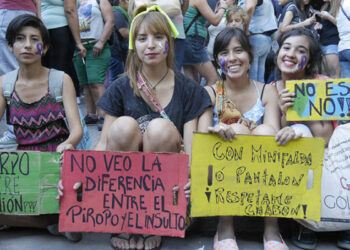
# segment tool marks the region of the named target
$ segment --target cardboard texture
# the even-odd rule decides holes
[[[34,215],[59,213],[59,203],[56,199],[57,195],[57,186],[60,176],[59,157],[59,153],[54,153],[26,151],[1,151],[0,156],[0,214],[15,215]]]
[[[186,201],[183,188],[188,181],[188,155],[182,154],[164,154],[135,152],[127,153],[95,151],[67,151],[64,156],[64,164],[62,174],[62,179],[64,187],[64,195],[61,201],[61,207],[59,227],[60,231],[81,232],[132,233],[184,237],[186,213]],[[82,182],[82,189],[77,192],[73,189],[73,185],[78,182]],[[181,191],[174,195],[173,188],[176,184]]]
[[[344,78],[342,79],[314,79],[306,80],[286,81],[286,87],[291,93],[295,93],[294,105],[287,110],[287,121],[299,121],[322,120],[350,120],[350,78]]]
[[[195,133],[193,142],[191,172],[191,215],[195,217],[208,216],[221,216],[230,215],[297,218],[320,221],[322,164],[325,140],[318,138],[303,138],[290,142],[285,146],[278,146],[273,136],[249,136],[239,135],[232,142],[224,141],[217,135]],[[308,179],[312,176],[313,180],[308,183]]]

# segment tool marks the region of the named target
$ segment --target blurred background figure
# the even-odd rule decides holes
[[[87,112],[87,114],[84,119],[87,125],[99,124],[98,126],[99,130],[102,129],[104,119],[102,110],[96,107],[97,100],[101,97],[105,90],[104,84],[106,75],[106,71],[110,63],[111,54],[108,42],[108,40],[112,43],[113,41],[109,40],[113,31],[114,25],[114,17],[112,7],[108,0],[81,0],[78,10],[80,35],[82,39],[82,43],[86,50],[86,57],[80,57],[78,48],[74,54],[74,65],[78,76],[79,82],[83,87]]]
[[[127,11],[128,9],[129,0],[112,0],[111,3],[113,9],[114,19],[115,24],[113,33],[114,37],[113,43],[110,47],[111,51],[111,58],[109,67],[108,72],[109,70],[109,79],[108,84],[106,87],[119,77],[120,74],[124,73],[125,63],[128,51],[129,27],[130,21],[131,21]]]
[[[82,44],[79,31],[79,24],[77,11],[76,0],[41,0],[41,16],[43,21],[49,32],[51,43],[47,54],[43,56],[42,60],[43,66],[63,71],[72,78],[77,96],[78,98],[80,95],[79,82],[72,61],[75,48],[79,51],[79,57],[86,57],[86,50]],[[79,103],[79,98],[77,100]]]

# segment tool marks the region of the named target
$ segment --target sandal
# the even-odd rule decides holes
[[[127,250],[135,249],[135,248],[131,248],[130,245],[130,240],[135,237],[134,236],[133,234],[119,233],[121,234],[111,234],[111,238],[110,242],[112,247],[117,250],[118,250],[129,249]],[[114,240],[124,240],[128,242],[129,246],[129,248],[120,248],[116,246],[114,246],[112,242]],[[136,244],[136,240],[135,243]],[[136,247],[136,245],[134,246]]]
[[[280,234],[280,238],[282,242],[272,240],[270,241],[266,241],[264,237],[264,250],[286,250],[290,249],[288,247],[281,236]]]
[[[225,249],[234,250],[238,250],[239,248],[237,244],[236,239],[226,239],[219,241],[218,238],[218,233],[216,232],[214,239],[214,250],[227,250]]]
[[[157,235],[142,235],[142,234],[138,236],[142,239],[143,239],[143,249],[145,249],[145,243],[147,240],[152,238],[153,237],[160,237],[160,241],[161,240],[158,247],[151,248],[151,250],[157,250],[161,249],[162,244],[162,240],[161,236]]]

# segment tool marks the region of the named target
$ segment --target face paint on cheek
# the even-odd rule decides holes
[[[161,50],[163,47],[161,42],[158,43],[158,48]]]
[[[306,55],[302,55],[301,58],[301,63],[299,64],[298,65],[300,69],[303,69],[306,64],[307,60],[307,56]]]
[[[165,44],[165,48],[163,54],[168,54],[168,50],[169,50],[168,46],[168,42],[166,39]]]
[[[41,42],[38,42],[36,48],[37,46],[37,52],[34,54],[38,55],[42,55],[42,52],[43,46]]]
[[[223,58],[220,58],[219,61],[222,72],[227,72],[227,70],[225,66],[226,62],[227,61]]]

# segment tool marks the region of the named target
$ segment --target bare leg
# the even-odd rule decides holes
[[[84,85],[83,90],[84,90],[85,100],[87,112],[87,114],[96,114],[96,108],[93,100],[92,97],[91,91],[89,85]]]
[[[218,241],[220,241],[226,239],[234,239],[235,237],[233,226],[233,217],[231,216],[221,216],[222,217],[219,217],[218,229],[217,227]],[[245,126],[241,124],[236,123],[231,125],[233,128],[236,134],[250,134],[250,133],[249,129]]]
[[[127,116],[123,116],[115,120],[111,126],[110,130],[108,131],[107,142],[107,151],[139,151],[142,144],[142,134],[139,128],[138,124],[135,119]],[[123,249],[136,249],[136,241],[134,237],[129,234],[123,234],[125,233],[114,236],[112,234],[111,241],[112,246]]]
[[[179,152],[181,147],[181,140],[180,135],[176,127],[170,121],[160,118],[151,121],[148,126],[143,136],[143,148],[144,152]],[[160,246],[161,242],[161,236],[153,235],[143,235],[138,241],[136,245],[136,249],[152,249]]]
[[[278,225],[278,218],[266,217],[264,219],[265,224],[264,231],[264,239],[267,241],[277,241],[282,243],[282,240],[280,236],[280,233]],[[257,127],[253,130],[252,134],[257,135],[268,135],[272,136],[276,134],[276,133],[275,129],[268,125],[262,124]]]
[[[261,135],[272,136],[276,135],[277,131],[272,127],[268,125],[262,124],[258,126],[252,131],[252,135]]]
[[[143,152],[179,152],[181,148],[181,140],[180,135],[177,129],[173,123],[167,120],[160,118],[151,121],[148,126],[143,136]]]
[[[324,56],[323,57],[323,62],[327,75],[332,78],[339,78],[341,74],[339,59],[337,54],[329,54]]]
[[[264,219],[264,237],[265,241],[277,241],[282,243],[282,238],[281,240],[280,233],[278,223],[278,218],[266,217]]]
[[[90,87],[94,108],[97,110],[98,116],[103,116],[104,114],[104,113],[100,108],[96,106],[96,103],[103,94],[105,92],[105,88],[103,84],[91,84]]]
[[[198,71],[193,67],[195,66],[189,65],[183,65],[184,74],[190,78],[197,82],[199,81],[198,76]]]
[[[122,116],[115,120],[111,126],[110,130],[107,137],[107,146],[106,151],[139,151],[142,144],[142,134],[136,120],[131,117],[126,116]]]
[[[206,79],[206,85],[210,85],[215,84],[218,79],[216,70],[211,61],[209,61],[202,64],[198,64],[194,65],[195,69]]]
[[[231,125],[237,135],[249,135],[251,132],[245,125],[236,123]]]
[[[233,217],[231,216],[221,216],[220,218],[219,216],[219,221],[217,230],[218,236],[218,240],[220,241],[226,239],[234,239],[235,237],[233,226]]]

